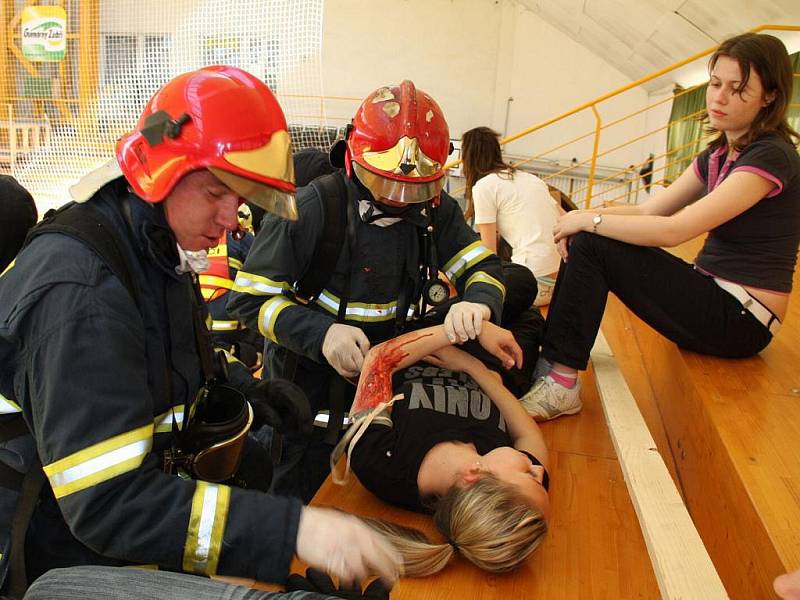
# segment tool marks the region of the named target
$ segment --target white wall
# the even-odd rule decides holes
[[[327,96],[348,96],[362,98],[378,87],[410,79],[434,98],[445,112],[453,138],[472,125],[475,114],[485,121],[491,117],[494,95],[496,64],[502,4],[491,0],[399,0],[392,2],[368,0],[326,0],[323,36],[323,87]],[[349,120],[360,102],[334,102],[327,104],[329,118],[337,117]]]
[[[626,76],[512,0],[399,0],[391,3],[368,0],[326,0],[323,39],[323,87],[327,96],[363,97],[377,87],[407,78],[432,95],[442,107],[450,125],[451,137],[459,137],[466,129],[487,124],[503,132],[508,101],[511,96],[507,133],[512,134],[631,82]],[[594,129],[594,120],[590,109],[566,123],[508,145],[507,151],[516,154],[533,154]],[[646,106],[647,93],[637,88],[600,108],[604,123]],[[601,134],[601,150],[643,133],[646,119],[643,114]],[[638,143],[600,159],[603,164],[623,167],[643,161],[647,154]],[[326,105],[331,122],[338,124],[351,117],[359,101],[331,101]],[[582,159],[591,153],[591,139],[551,153],[551,157],[567,162],[574,156]]]
[[[508,134],[522,130],[554,117],[630,83],[629,79],[607,63],[548,24],[535,14],[522,8],[515,7],[513,61],[510,96],[514,98],[509,112]],[[595,130],[595,119],[590,108],[578,114],[509,145],[507,149],[511,153],[529,154],[538,153]],[[646,106],[647,94],[643,90],[635,89],[597,106],[603,125]],[[643,132],[644,116],[638,116],[601,131],[599,150],[609,149]],[[601,164],[624,167],[642,160],[639,143],[598,159]],[[555,151],[548,155],[564,162],[575,156],[581,161],[592,154],[592,137]]]

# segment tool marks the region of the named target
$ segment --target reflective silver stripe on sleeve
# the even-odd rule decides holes
[[[476,241],[460,251],[446,263],[443,269],[447,277],[451,282],[455,283],[460,276],[470,267],[492,254],[480,241]]]
[[[96,458],[88,460],[76,466],[50,476],[50,480],[53,487],[58,487],[66,485],[80,479],[88,476],[132,458],[146,454],[150,450],[150,445],[145,441],[139,441],[110,452]]]
[[[260,333],[265,337],[279,344],[276,338],[274,329],[277,317],[282,310],[297,305],[281,296],[276,296],[263,303],[259,311],[259,318],[258,320]]]
[[[183,565],[184,571],[205,574],[210,576],[216,574],[224,533],[230,499],[230,487],[208,483],[198,480],[192,503],[184,550]]]
[[[152,447],[153,424],[149,423],[143,427],[112,437],[45,466],[44,471],[48,478],[56,498],[60,498],[96,485],[123,473],[134,470],[140,466]]]
[[[240,270],[237,274],[232,290],[247,293],[254,295],[277,295],[290,288],[288,283],[276,281],[257,275],[245,272]]]

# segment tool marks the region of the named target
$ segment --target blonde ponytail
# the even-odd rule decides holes
[[[494,573],[510,572],[530,556],[547,534],[547,525],[541,512],[515,488],[490,474],[484,474],[481,479],[468,487],[453,487],[437,501],[433,518],[437,528],[447,541],[435,544],[418,530],[379,520],[365,519],[367,524],[384,535],[403,557],[405,576],[416,577],[431,575],[443,569],[456,552],[483,570]]]

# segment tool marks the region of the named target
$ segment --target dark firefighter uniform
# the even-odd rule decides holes
[[[0,419],[12,419],[20,410],[31,433],[8,441],[0,449],[0,460],[19,471],[37,454],[47,478],[27,536],[26,554],[30,581],[50,568],[82,564],[155,564],[166,569],[213,575],[218,573],[267,580],[283,580],[293,555],[301,506],[299,501],[162,473],[162,452],[170,445],[173,422],[182,423],[185,409],[203,381],[192,325],[191,274],[176,272],[179,261],[174,235],[167,225],[162,204],[148,204],[129,191],[124,178],[107,183],[89,202],[113,223],[134,268],[133,279],[143,298],[141,308],[102,259],[80,241],[61,234],[42,234],[20,253],[15,264],[0,281]],[[9,522],[13,513],[14,493],[0,487],[0,575],[5,575],[9,554]]]

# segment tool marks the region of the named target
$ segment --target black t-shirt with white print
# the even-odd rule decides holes
[[[505,422],[497,407],[469,375],[422,363],[418,363],[393,375],[393,394],[403,394],[393,405],[391,417],[393,425],[371,424],[356,445],[351,458],[351,466],[361,482],[368,490],[383,500],[415,511],[426,510],[419,493],[417,482],[418,471],[427,452],[437,444],[447,441],[471,442],[481,454],[502,446],[513,446]]]

